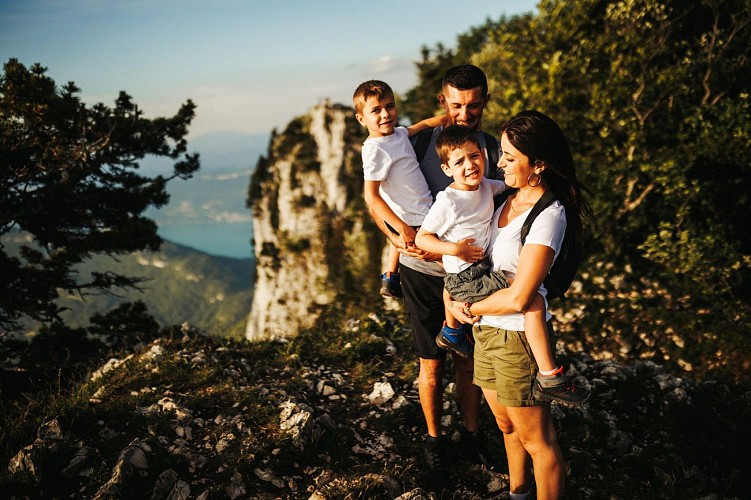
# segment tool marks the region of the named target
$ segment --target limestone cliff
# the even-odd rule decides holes
[[[362,297],[378,297],[376,289],[380,255],[384,240],[369,218],[362,197],[362,168],[360,152],[364,134],[356,120],[352,109],[324,102],[291,122],[281,134],[273,133],[267,155],[260,159],[251,180],[249,202],[253,212],[254,245],[257,269],[254,295],[246,331],[247,338],[252,340],[295,335],[299,328],[312,326],[326,307],[339,297],[346,295],[348,301]]]

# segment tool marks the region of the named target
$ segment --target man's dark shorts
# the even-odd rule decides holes
[[[400,264],[399,269],[401,283],[405,306],[409,316],[414,338],[417,353],[420,358],[431,359],[444,359],[447,351],[436,346],[435,338],[439,333],[445,319],[445,310],[443,300],[444,277],[434,276],[419,272]]]

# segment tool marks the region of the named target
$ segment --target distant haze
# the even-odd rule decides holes
[[[165,239],[214,255],[238,258],[252,258],[252,222],[250,210],[245,207],[250,177],[259,157],[267,152],[269,134],[213,133],[201,136],[189,141],[189,151],[200,153],[202,169],[191,179],[186,181],[176,179],[167,184],[171,202],[160,210],[150,209],[146,215],[155,220],[159,227],[159,235]],[[166,166],[158,162],[144,162],[144,173],[155,175]]]

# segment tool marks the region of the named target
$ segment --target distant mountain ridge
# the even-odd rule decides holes
[[[99,254],[77,268],[84,276],[93,270],[99,271],[112,270],[125,275],[143,277],[146,281],[142,284],[143,292],[135,290],[114,290],[119,296],[100,295],[83,298],[76,296],[63,297],[56,303],[70,309],[61,314],[68,326],[77,327],[87,326],[89,317],[96,313],[104,313],[123,303],[139,300],[145,303],[150,314],[164,327],[187,322],[209,333],[224,336],[242,336],[245,328],[245,320],[249,311],[253,293],[254,262],[252,258],[240,259],[213,256],[166,240],[159,252],[137,252],[113,258]],[[12,233],[3,237],[3,244],[10,249],[26,241],[24,234]]]

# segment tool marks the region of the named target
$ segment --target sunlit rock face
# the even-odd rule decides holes
[[[354,118],[353,109],[324,102],[290,123],[284,132],[272,135],[267,157],[261,158],[251,181],[249,197],[253,212],[254,245],[257,269],[252,307],[247,324],[246,337],[251,340],[294,336],[299,328],[312,326],[326,306],[346,294],[348,300],[369,296],[375,298],[380,255],[385,240],[371,222],[362,198],[362,166],[360,154],[364,132]]]

